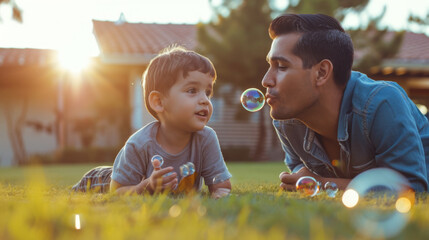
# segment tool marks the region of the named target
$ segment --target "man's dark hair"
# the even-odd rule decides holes
[[[293,50],[294,54],[302,59],[304,68],[309,68],[318,63],[324,59],[330,60],[333,65],[334,79],[337,85],[344,86],[350,78],[354,52],[351,38],[346,34],[344,30],[336,19],[326,15],[320,14],[288,14],[277,17],[270,23],[269,31],[270,37],[273,39],[281,35],[291,33],[298,33],[303,34],[297,42]]]

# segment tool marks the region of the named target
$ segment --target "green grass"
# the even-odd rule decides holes
[[[278,192],[278,174],[286,169],[282,163],[228,163],[228,167],[232,174],[233,191],[229,197],[217,200],[209,198],[205,189],[200,193],[183,196],[158,195],[154,196],[119,196],[108,194],[77,194],[69,191],[70,186],[77,182],[84,173],[96,165],[70,165],[0,169],[0,239],[180,239],[364,239],[368,237],[361,233],[368,232],[373,224],[361,229],[353,227],[358,215],[369,210],[368,214],[380,211],[393,212],[394,206],[389,205],[387,199],[376,204],[369,198],[356,208],[351,209],[345,208],[341,201],[341,192],[334,198],[329,198],[323,193],[313,198],[308,198],[297,193]],[[418,195],[416,203],[410,212],[406,227],[393,239],[427,239],[429,235],[429,202],[426,194]],[[75,230],[75,214],[81,217],[81,230]]]

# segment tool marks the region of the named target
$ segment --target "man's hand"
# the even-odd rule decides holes
[[[281,182],[280,187],[285,190],[288,191],[296,191],[296,183],[298,179],[304,176],[310,176],[314,178],[322,183],[324,182],[322,177],[319,176],[314,174],[305,167],[302,167],[298,172],[294,173],[282,172],[279,177]]]

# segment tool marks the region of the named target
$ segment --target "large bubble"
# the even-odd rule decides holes
[[[410,187],[408,180],[403,176],[392,169],[384,168],[376,168],[364,172],[352,179],[343,195],[342,200],[344,205],[349,208],[359,207],[359,209],[353,217],[352,222],[358,232],[370,238],[388,238],[396,235],[401,232],[408,222],[409,216],[409,212],[414,203],[415,197],[414,193]]]
[[[300,178],[299,178],[296,183],[296,190],[302,194],[306,196],[312,197],[316,195],[319,192],[320,188],[320,184],[317,180],[312,177],[308,176],[304,176]]]
[[[249,88],[242,93],[241,97],[241,101],[242,105],[247,111],[254,112],[258,111],[262,109],[265,103],[265,97],[263,93],[258,89],[254,88]]]

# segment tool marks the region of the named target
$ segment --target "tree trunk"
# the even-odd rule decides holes
[[[23,102],[22,109],[16,121],[13,120],[13,112],[10,105],[6,104],[4,107],[4,111],[5,115],[9,138],[12,148],[14,155],[14,160],[17,165],[23,165],[27,160],[27,155],[25,145],[23,139],[22,133],[22,129],[25,124],[27,111],[28,107],[28,98],[24,96]]]

